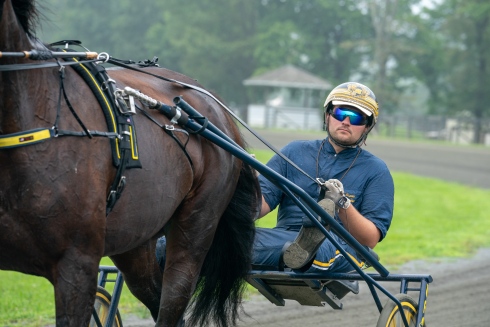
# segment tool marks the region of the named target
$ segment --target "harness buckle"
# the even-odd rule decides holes
[[[112,205],[115,203],[115,198],[116,192],[115,190],[111,190],[108,195],[107,199],[108,205],[109,207],[109,204]]]
[[[60,64],[59,72],[61,79],[64,79],[65,75],[65,66],[64,66]],[[59,65],[59,62],[58,63]]]
[[[121,176],[121,178],[118,185],[116,190],[117,192],[117,193],[121,194],[123,191],[126,184],[126,178],[125,176]]]
[[[107,89],[109,88],[108,83],[111,83],[116,84],[115,80],[114,80],[110,78],[108,79],[101,84],[101,87],[103,91],[109,90]]]
[[[127,115],[134,115],[136,114],[136,110],[134,102],[134,97],[130,95],[127,95],[124,91],[120,89],[116,89],[114,93],[115,102],[117,107],[122,114]],[[129,107],[128,105],[129,102]]]
[[[53,137],[55,137],[55,138],[59,136],[58,129],[56,126],[52,126],[52,128],[50,128],[54,131],[53,133]]]

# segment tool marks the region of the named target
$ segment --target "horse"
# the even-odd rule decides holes
[[[19,142],[34,139],[23,135],[25,131],[51,131],[54,127],[73,133],[61,134],[35,142],[0,149],[0,269],[16,271],[46,278],[54,286],[56,326],[88,326],[96,293],[98,268],[101,258],[108,256],[122,273],[130,291],[148,308],[157,326],[175,326],[182,323],[183,316],[192,325],[216,324],[220,326],[235,325],[239,315],[246,275],[250,268],[253,239],[255,234],[254,223],[260,191],[255,173],[251,167],[200,135],[186,132],[186,128],[171,128],[172,136],[164,132],[162,126],[176,127],[170,119],[136,100],[139,111],[130,117],[134,123],[131,127],[137,138],[137,155],[141,166],[123,170],[124,188],[117,188],[117,201],[107,208],[115,180],[123,181],[116,166],[111,142],[122,145],[122,138],[103,137],[105,131],[108,136],[106,117],[93,91],[75,70],[75,65],[60,66],[59,60],[45,59],[40,61],[46,67],[27,69],[21,67],[34,63],[25,57],[0,57],[0,140],[15,138]],[[129,86],[164,103],[170,103],[178,94],[237,144],[246,149],[245,141],[232,117],[226,112],[217,97],[197,91],[202,87],[190,77],[159,67],[140,68],[153,76],[125,68],[107,68],[107,74],[119,90]],[[39,17],[34,0],[0,0],[0,48],[1,52],[51,49],[34,36]],[[156,240],[164,234],[167,239],[165,271],[160,271],[155,254]],[[5,70],[8,65],[20,69]],[[100,137],[89,137],[99,131]]]

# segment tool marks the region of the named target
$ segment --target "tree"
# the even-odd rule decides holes
[[[446,41],[444,35],[437,30],[445,20],[445,16],[439,11],[437,17],[431,17],[431,19],[416,17],[413,18],[415,29],[415,35],[409,44],[413,50],[399,57],[397,61],[409,63],[405,66],[404,76],[412,76],[424,84],[430,94],[427,101],[428,113],[442,115],[446,115],[448,105],[447,98],[448,90],[447,75],[448,71],[449,57],[445,54],[446,46]]]
[[[450,73],[448,77],[448,82],[450,86],[449,101],[451,105],[449,109],[453,112],[469,111],[475,119],[475,143],[481,143],[482,118],[490,116],[490,93],[488,92],[490,56],[490,2],[481,0],[447,0],[441,6],[450,13],[444,26],[444,31],[449,41],[447,47],[450,57]]]
[[[258,49],[268,48],[275,51],[276,58],[283,58],[283,63],[277,62],[276,67],[280,64],[295,64],[324,78],[334,84],[338,84],[352,78],[362,79],[367,76],[359,69],[367,53],[366,41],[372,39],[373,31],[369,23],[369,17],[359,9],[357,5],[358,1],[344,0],[333,1],[329,0],[296,0],[290,1],[270,0],[262,2],[263,8],[261,12],[260,27],[258,34],[259,40],[270,40],[266,43],[258,42]],[[263,38],[268,34],[277,35],[277,38]],[[267,51],[255,52],[264,56]],[[264,57],[255,59],[260,62]],[[267,65],[272,66],[273,62]],[[275,30],[275,34],[270,33]]]
[[[46,19],[43,23],[42,28],[38,34],[42,40],[48,43],[61,40],[72,39],[79,40],[87,47],[94,52],[107,52],[112,56],[123,59],[132,59],[136,61],[151,58],[154,54],[150,52],[150,45],[146,41],[146,35],[151,26],[162,17],[163,13],[155,10],[154,1],[148,0],[140,0],[137,7],[131,0],[108,1],[88,0],[73,0],[69,1],[55,0],[48,0],[42,10]]]
[[[429,101],[431,112],[463,116],[471,115],[475,122],[474,144],[482,142],[483,129],[482,122],[485,117],[490,117],[490,95],[486,90],[489,81],[488,74],[490,43],[490,5],[487,1],[475,0],[447,0],[432,8],[428,8],[424,10],[417,39],[424,44],[414,62],[414,66],[418,68],[418,78],[424,82],[430,91],[431,96]]]
[[[413,47],[413,35],[414,27],[411,20],[413,16],[412,7],[410,7],[419,1],[411,0],[372,0],[362,4],[368,8],[369,14],[371,18],[371,22],[375,32],[372,44],[372,58],[371,67],[374,73],[374,79],[373,88],[376,89],[376,94],[379,102],[381,102],[388,111],[392,111],[400,105],[398,102],[398,96],[406,86],[399,83],[401,79],[411,77],[400,73],[405,70],[406,62],[397,60],[413,53],[419,47]]]
[[[169,0],[157,5],[164,14],[163,19],[152,26],[148,35],[148,40],[153,40],[151,48],[155,52],[162,53],[163,57],[161,61],[164,66],[178,71],[197,79],[206,87],[216,92],[227,102],[242,105],[247,103],[245,90],[242,81],[250,76],[255,69],[253,58],[258,10],[258,3],[254,1],[228,0],[210,0],[188,1],[183,5],[182,1],[174,0]],[[154,41],[158,39],[165,41],[159,42]]]

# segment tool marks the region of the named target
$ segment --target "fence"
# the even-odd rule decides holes
[[[442,140],[460,144],[468,144],[472,143],[476,140],[480,143],[490,146],[490,119],[483,119],[477,120],[471,117],[449,118],[451,117],[421,115],[417,116],[399,115],[387,115],[381,115],[375,131],[379,135],[391,138],[422,139]],[[479,134],[475,138],[475,133]]]
[[[442,116],[421,115],[381,114],[378,123],[371,133],[385,137],[392,138],[417,139],[426,139],[447,141],[460,144],[471,144],[476,140],[480,143],[490,146],[490,119],[482,119],[478,120],[472,117],[462,117],[454,118]],[[240,116],[244,118],[250,126],[258,128],[275,128],[297,130],[321,130],[323,126],[323,111],[319,108],[285,107],[277,107],[261,105],[250,105],[247,109],[239,111]],[[474,133],[478,133],[477,138]]]
[[[321,130],[323,125],[322,111],[317,108],[293,107],[280,107],[260,105],[250,105],[247,110],[247,120],[250,125],[254,127],[267,128],[274,128],[300,130]]]

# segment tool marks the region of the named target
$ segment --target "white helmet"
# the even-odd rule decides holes
[[[378,103],[374,94],[367,86],[356,82],[346,82],[334,88],[327,97],[325,102],[324,107],[327,112],[331,110],[334,105],[349,105],[357,108],[369,117],[372,117],[370,126],[370,130],[376,123],[378,118]]]
[[[360,110],[368,116],[368,129],[354,144],[348,145],[338,143],[332,137],[332,141],[338,145],[344,147],[356,147],[366,140],[368,134],[377,122],[378,118],[378,103],[374,94],[367,86],[356,82],[347,82],[339,85],[332,90],[327,97],[324,106],[326,113],[330,113],[335,105],[347,105],[352,106]],[[326,120],[324,121],[324,126],[330,136]]]

